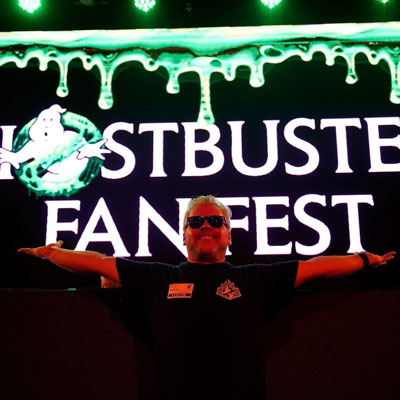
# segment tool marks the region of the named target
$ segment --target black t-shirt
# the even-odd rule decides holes
[[[227,263],[209,265],[186,263],[175,266],[159,263],[148,263],[117,259],[117,268],[122,285],[136,311],[146,316],[157,367],[160,399],[186,400],[190,399],[207,400],[220,398],[257,400],[265,398],[265,330],[268,321],[279,306],[290,297],[294,285],[298,263],[294,262],[267,265],[263,264],[254,264],[243,266],[233,266]]]

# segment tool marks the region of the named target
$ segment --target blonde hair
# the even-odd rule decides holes
[[[214,205],[220,209],[223,213],[227,220],[229,230],[230,228],[230,219],[232,215],[231,209],[227,206],[225,205],[215,197],[212,195],[202,195],[194,197],[193,197],[189,203],[188,204],[184,217],[184,228],[186,224],[186,220],[188,215],[193,208],[199,204],[210,204]]]

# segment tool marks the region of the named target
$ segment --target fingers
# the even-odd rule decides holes
[[[396,252],[394,251],[390,251],[392,252],[389,252],[383,255],[382,258],[383,262],[382,260],[381,265],[388,263],[386,262],[392,260],[396,254]]]
[[[377,265],[380,266],[386,265],[388,261],[392,260],[396,254],[396,252],[394,251],[392,251],[385,254],[380,257],[380,263],[379,261]]]
[[[20,253],[24,253],[28,254],[35,255],[35,249],[27,248],[21,248],[17,250]]]
[[[396,252],[394,251],[392,251],[387,253],[384,255],[389,257],[387,258],[393,259],[396,254]]]
[[[394,251],[390,251],[390,252],[380,255],[367,252],[366,252],[370,262],[370,266],[373,268],[376,268],[380,266],[386,265],[388,261],[393,260],[396,254],[396,252]]]
[[[24,253],[38,257],[42,257],[46,258],[46,255],[50,252],[48,251],[54,248],[61,248],[64,242],[60,240],[55,243],[49,244],[45,246],[42,246],[34,248],[21,248],[17,250],[20,253]]]

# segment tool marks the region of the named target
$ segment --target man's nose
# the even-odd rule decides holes
[[[205,219],[203,224],[202,227],[203,228],[210,228],[211,226],[210,227],[209,223],[207,219]]]

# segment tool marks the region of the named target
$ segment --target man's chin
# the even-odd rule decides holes
[[[200,262],[215,263],[224,262],[220,260],[222,260],[225,259],[218,254],[212,251],[203,251],[199,253],[198,253],[196,259]]]

